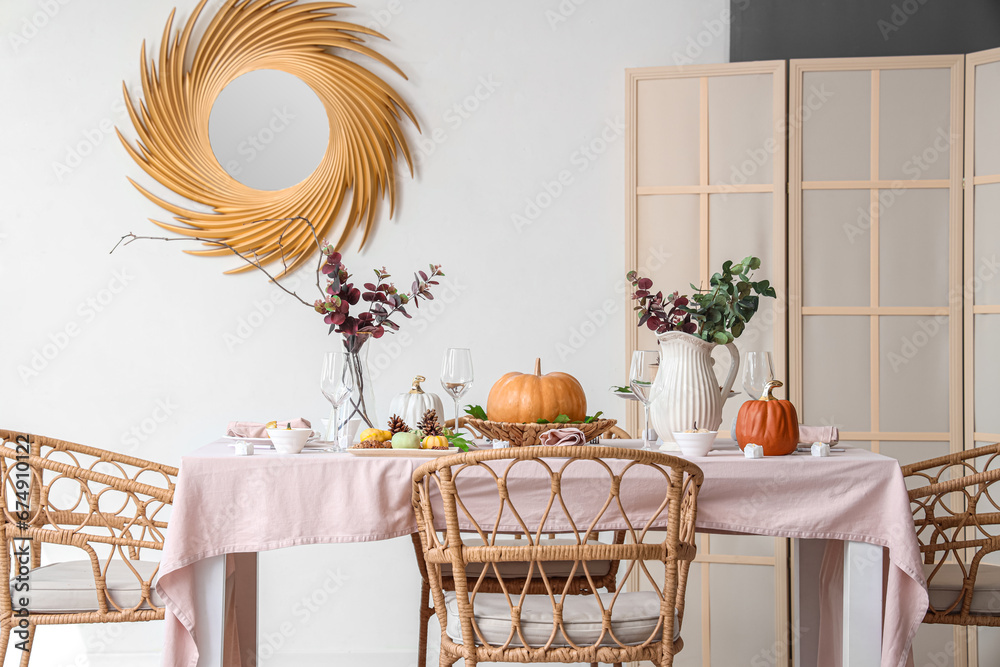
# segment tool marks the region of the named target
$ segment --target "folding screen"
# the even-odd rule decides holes
[[[773,349],[779,378],[786,378],[803,423],[840,426],[841,440],[910,462],[1000,440],[1000,392],[994,380],[1000,370],[1000,151],[1000,53],[1000,49],[970,55],[790,61],[786,111],[782,62],[629,70],[627,87],[629,138],[626,163],[627,267],[644,269],[660,289],[684,288],[694,275],[703,283],[724,258],[760,254],[783,300],[771,305],[738,342],[742,349]],[[787,618],[786,542],[702,535],[700,564],[690,589],[703,591],[685,621],[685,634],[703,633],[700,648],[689,642],[680,664],[708,664],[712,654],[726,664],[747,658],[711,641],[710,625],[726,623],[726,633],[741,631],[720,618],[711,585],[734,570],[708,565],[776,566],[774,582],[767,594],[752,588],[763,580],[756,568],[730,584],[727,595],[775,597],[775,623],[750,633],[783,646]],[[915,655],[958,667],[985,665],[1000,651],[1000,631],[922,626],[915,645]],[[628,350],[654,348],[655,338],[629,321]],[[785,136],[788,132],[788,278],[785,282]],[[725,432],[741,398],[729,404],[721,431]],[[628,426],[639,431],[638,412],[633,410]],[[724,376],[728,361],[716,368]]]
[[[779,61],[729,65],[631,69],[627,71],[626,209],[627,221],[626,264],[652,278],[658,290],[687,290],[689,283],[707,285],[709,277],[727,259],[739,259],[751,253],[762,258],[764,267],[759,276],[769,278],[783,298],[764,305],[737,343],[741,350],[766,350],[774,352],[777,376],[785,378],[787,365],[785,285],[786,242],[785,187],[785,62]],[[699,555],[691,574],[684,626],[686,648],[676,659],[676,665],[747,664],[766,655],[770,664],[787,664],[787,645],[788,614],[787,541],[783,539],[702,535],[699,539]],[[636,330],[634,318],[628,321],[628,351],[657,348],[652,332]],[[734,590],[754,600],[760,613],[748,618],[741,607],[730,604]],[[727,403],[721,430],[726,435],[744,395]],[[716,373],[724,380],[729,362],[717,355]],[[627,425],[632,434],[642,431],[634,409]]]

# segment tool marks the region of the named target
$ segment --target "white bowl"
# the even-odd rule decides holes
[[[282,454],[297,454],[302,451],[308,439],[313,433],[311,429],[303,428],[284,429],[282,428],[267,429],[268,435],[276,451]]]
[[[711,432],[695,433],[672,432],[674,439],[684,455],[695,457],[703,457],[708,455],[717,436],[718,431],[709,431]]]

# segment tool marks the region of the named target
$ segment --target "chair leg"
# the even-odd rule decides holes
[[[8,648],[10,632],[10,626],[3,624],[0,627],[0,666],[2,666],[5,660],[6,653]]]
[[[425,579],[422,584],[420,607],[420,620],[418,650],[418,667],[426,667],[427,659],[427,647],[429,619],[432,614],[433,610],[430,606],[430,592],[428,583]]]
[[[20,667],[28,667],[29,663],[31,650],[33,645],[34,635],[37,627],[29,624],[27,630],[28,636],[25,642],[26,650],[23,651],[20,662]]]

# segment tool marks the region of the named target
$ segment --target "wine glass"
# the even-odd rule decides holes
[[[653,386],[658,368],[659,355],[657,351],[640,350],[633,352],[629,376],[630,387],[634,396],[643,404],[645,411],[645,427],[643,433],[643,451],[652,449],[649,437],[650,421],[649,407],[655,397]]]
[[[743,375],[743,386],[751,399],[760,399],[762,395],[767,382],[775,379],[772,356],[771,352],[749,352],[746,357]]]
[[[340,441],[340,420],[339,409],[351,394],[354,382],[350,364],[349,354],[345,352],[329,352],[324,355],[324,361],[320,384],[321,391],[332,406],[332,418],[327,430],[326,439],[330,442],[333,434],[331,451],[347,451]]]
[[[454,431],[458,433],[460,423],[459,400],[472,385],[474,376],[470,349],[464,348],[450,348],[445,351],[441,374],[441,384],[444,389],[453,399],[455,410],[455,426]]]

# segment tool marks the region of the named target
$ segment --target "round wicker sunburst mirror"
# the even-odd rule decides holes
[[[175,193],[210,210],[171,203],[130,178],[134,186],[148,198],[174,215],[175,224],[151,220],[162,228],[181,235],[222,242],[264,264],[280,261],[286,273],[303,264],[317,247],[312,229],[302,220],[286,221],[298,215],[314,223],[316,234],[340,249],[355,230],[360,230],[362,248],[373,229],[381,201],[388,196],[391,216],[395,206],[395,162],[404,157],[412,175],[412,161],[401,126],[404,114],[418,127],[415,116],[402,98],[384,80],[337,51],[348,51],[374,59],[405,79],[403,71],[365,44],[361,35],[385,38],[369,28],[337,20],[334,10],[352,6],[343,3],[284,0],[228,0],[210,22],[192,54],[189,49],[195,25],[207,0],[201,0],[182,30],[172,33],[175,9],[166,23],[158,57],[150,63],[143,41],[141,79],[143,100],[136,106],[123,83],[126,106],[138,137],[134,146],[118,131],[118,136],[134,160],[150,176]],[[316,169],[298,184],[276,190],[255,189],[238,181],[218,162],[209,140],[209,121],[215,101],[229,84],[246,73],[264,69],[279,70],[300,78],[321,99],[329,121],[329,142]],[[209,256],[230,255],[229,248],[216,246],[191,253]],[[226,273],[239,272],[254,268],[247,263]]]

